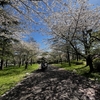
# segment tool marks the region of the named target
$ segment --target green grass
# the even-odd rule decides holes
[[[56,64],[53,65],[61,68],[64,68],[66,70],[72,71],[80,75],[87,77],[92,80],[98,80],[100,83],[100,73],[96,72],[94,72],[90,74],[88,74],[89,70],[89,69],[88,65],[87,67],[84,67],[85,65],[84,61],[83,64],[79,63],[81,64],[77,65],[74,63],[72,63],[70,67],[68,64],[69,63]]]
[[[33,64],[32,66],[28,66],[28,67],[25,71],[25,68],[23,66],[19,68],[20,67],[11,67],[5,68],[5,69],[0,71],[0,95],[2,95],[3,94],[14,86],[26,76],[26,73],[30,73],[38,68],[38,64]]]

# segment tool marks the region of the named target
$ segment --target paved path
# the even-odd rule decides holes
[[[68,71],[63,70],[55,67],[49,67],[45,72],[35,71],[29,76],[21,82],[6,94],[0,98],[0,100],[100,100],[100,84],[98,84],[93,81],[91,81],[86,78],[75,74]]]

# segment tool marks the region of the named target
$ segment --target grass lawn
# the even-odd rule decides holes
[[[83,64],[78,64],[72,63],[70,67],[68,64],[69,63],[56,64],[53,65],[61,68],[64,68],[66,70],[72,71],[80,75],[87,77],[92,80],[96,80],[100,82],[100,72],[98,73],[96,72],[89,74],[88,75],[89,69],[88,65],[87,67],[84,67],[85,65],[84,61]]]
[[[18,82],[22,80],[24,76],[25,78],[26,74],[26,73],[30,73],[38,68],[38,64],[33,64],[32,66],[28,66],[28,67],[25,71],[25,68],[23,66],[19,68],[20,67],[11,67],[5,68],[5,69],[0,71],[0,95],[4,94],[4,93],[10,89],[11,89],[11,87],[15,86]]]

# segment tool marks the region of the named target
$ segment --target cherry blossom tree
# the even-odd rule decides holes
[[[76,55],[80,55],[86,59],[87,63],[90,67],[90,72],[94,71],[93,70],[92,59],[90,56],[91,55],[91,51],[94,47],[93,44],[95,41],[99,41],[99,34],[95,35],[95,32],[98,32],[100,28],[100,7],[93,7],[90,3],[89,5],[88,0],[43,0],[39,1],[29,0],[1,0],[0,3],[1,9],[10,10],[12,9],[13,14],[11,15],[17,15],[19,19],[20,20],[24,22],[23,20],[25,19],[28,20],[28,25],[33,25],[34,23],[34,29],[33,27],[34,32],[38,30],[46,33],[53,36],[54,38],[58,38],[66,41],[74,50],[76,54]],[[37,28],[38,26],[39,25],[42,27]],[[89,57],[89,62],[88,60]]]
[[[16,34],[12,34],[16,31],[13,30],[15,30],[14,26],[15,28],[18,24],[18,20],[13,16],[11,16],[4,11],[5,10],[0,9],[0,15],[1,13],[0,18],[0,57],[1,61],[0,65],[1,63],[0,68],[2,71],[4,62],[5,59],[7,64],[8,55],[9,56],[13,55],[12,54],[11,51],[11,47],[13,42],[17,41],[16,37],[15,39],[14,36]]]
[[[99,40],[99,34],[96,35],[98,36],[94,36],[94,32],[95,32],[99,31],[100,27],[100,7],[94,8],[88,2],[88,0],[68,0],[64,3],[61,2],[61,3],[63,6],[60,11],[60,8],[59,11],[55,11],[52,15],[47,18],[47,22],[48,26],[51,30],[48,34],[52,35],[53,37],[65,40],[70,44],[75,51],[77,55],[80,55],[86,59],[87,65],[89,65],[90,69],[90,72],[94,71],[93,70],[91,50],[93,49],[93,43],[97,40]],[[76,44],[78,45],[75,45]]]
[[[16,43],[16,46],[14,43],[13,48],[14,51],[13,54],[20,68],[21,65],[25,65],[25,68],[26,70],[30,61],[31,66],[33,62],[32,63],[33,57],[35,60],[37,53],[38,55],[39,50],[37,49],[39,48],[37,43],[35,42],[30,41],[32,42],[19,41],[21,42]]]

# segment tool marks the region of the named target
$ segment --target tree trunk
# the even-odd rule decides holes
[[[28,65],[28,61],[26,61],[25,64],[25,69],[27,69]]]
[[[8,67],[8,60],[6,60],[6,67]]]
[[[90,63],[92,64],[89,64],[90,69],[89,73],[93,72],[94,70],[92,62]]]
[[[24,66],[25,62],[24,64],[25,60],[22,61],[22,66]]]
[[[90,73],[94,71],[94,70],[92,62],[92,58],[91,55],[88,55],[86,59],[86,66],[89,66],[90,68],[89,74]]]
[[[14,66],[16,66],[16,61],[14,59],[13,64],[14,62]]]
[[[60,61],[62,65],[62,58],[60,58]]]
[[[0,70],[3,70],[3,65],[4,61],[5,60],[1,59],[1,63]]]
[[[79,56],[77,52],[76,54],[77,62],[79,60]]]
[[[32,66],[33,62],[32,57],[30,63]]]
[[[67,49],[67,58],[69,65],[70,66],[71,66],[70,57],[69,51]]]
[[[19,68],[21,65],[21,61],[19,61]]]

